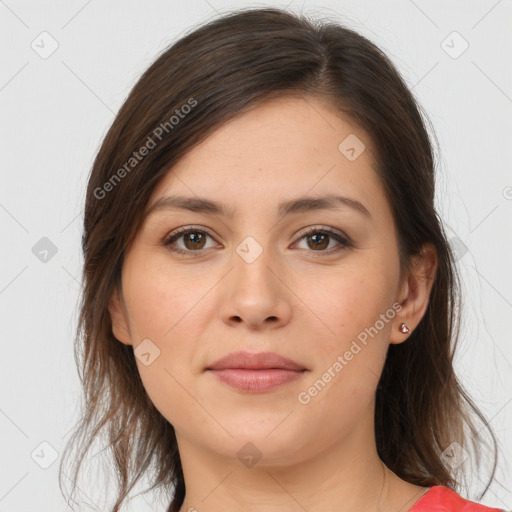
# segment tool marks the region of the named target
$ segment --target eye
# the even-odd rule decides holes
[[[316,252],[320,255],[331,254],[354,246],[348,237],[330,227],[312,227],[302,231],[300,234],[299,242],[306,238],[307,249],[311,249],[307,252]],[[215,246],[206,247],[206,242],[207,238],[214,239],[207,231],[201,228],[192,226],[185,226],[175,230],[163,239],[163,245],[167,246],[172,251],[180,254],[189,255],[202,252],[201,251]],[[337,246],[329,248],[330,244],[333,240],[337,242]],[[181,241],[181,247],[178,245]]]
[[[183,254],[189,254],[194,252],[198,252],[205,248],[206,237],[212,238],[208,232],[202,229],[191,226],[187,226],[178,229],[169,234],[164,240],[164,245],[169,247],[171,251]],[[183,246],[178,248],[175,244],[179,241],[183,242]]]
[[[312,249],[313,250],[308,252],[318,252],[324,254],[331,254],[347,248],[353,247],[353,245],[349,238],[345,236],[341,233],[329,227],[323,228],[313,227],[301,232],[300,241],[306,239],[307,248]],[[326,250],[329,246],[331,241],[335,240],[339,244]]]

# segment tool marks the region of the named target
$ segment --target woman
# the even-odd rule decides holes
[[[140,78],[115,119],[96,158],[88,184],[84,228],[84,287],[77,345],[85,396],[83,418],[67,449],[79,448],[73,481],[94,439],[104,432],[113,457],[120,490],[111,511],[118,511],[134,484],[150,470],[153,485],[170,493],[168,511],[294,510],[323,511],[497,511],[469,501],[457,493],[466,471],[475,470],[481,442],[474,414],[491,430],[455,377],[452,361],[457,334],[458,288],[453,258],[434,205],[434,165],[431,145],[418,105],[388,58],[371,41],[336,23],[315,23],[280,9],[244,9],[217,19],[188,34],[163,53]]]

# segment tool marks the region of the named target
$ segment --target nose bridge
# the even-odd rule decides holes
[[[229,292],[224,298],[224,303],[221,309],[221,313],[225,322],[229,322],[234,320],[246,322],[253,327],[270,320],[276,325],[288,321],[291,313],[291,307],[286,289],[282,283],[283,277],[277,278],[283,267],[271,247],[269,236],[262,235],[259,242],[255,236],[246,236],[236,248],[232,257],[233,270],[230,277]]]
[[[264,235],[258,236],[259,242],[254,236],[248,235],[242,241],[235,249],[235,254],[233,254],[233,263],[235,267],[234,278],[239,287],[246,290],[251,290],[255,293],[273,293],[277,292],[276,288],[275,277],[269,268],[279,266],[269,242],[270,237]]]

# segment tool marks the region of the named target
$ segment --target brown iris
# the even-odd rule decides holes
[[[202,249],[204,245],[205,239],[205,234],[197,232],[191,232],[183,235],[185,247],[190,250],[195,250]],[[189,247],[189,241],[191,245]]]
[[[308,241],[308,246],[310,246],[310,248],[323,249],[324,249],[328,246],[328,242],[329,236],[325,234],[315,234],[307,237]],[[312,247],[309,242],[314,239],[314,244]],[[322,241],[318,242],[318,237],[322,237]],[[327,241],[326,245],[322,245],[326,242]]]

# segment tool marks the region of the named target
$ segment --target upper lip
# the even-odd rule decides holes
[[[284,369],[298,371],[307,370],[303,366],[290,359],[273,352],[267,352],[253,353],[242,351],[230,353],[206,368],[208,370],[239,369]]]

